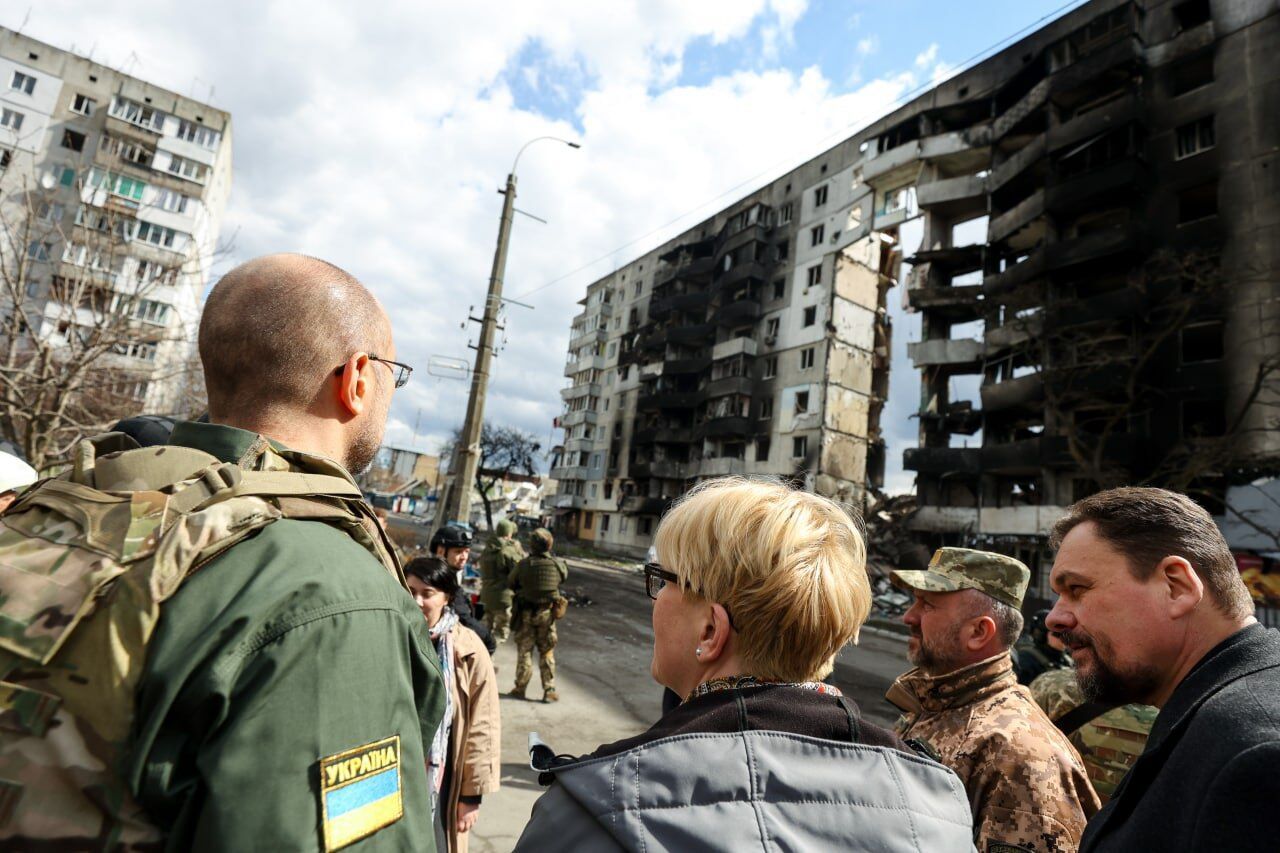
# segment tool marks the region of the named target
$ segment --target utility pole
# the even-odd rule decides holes
[[[493,346],[501,297],[516,190],[516,176],[513,172],[508,174],[494,260],[482,318],[469,317],[471,321],[480,323],[480,332],[465,419],[451,462],[452,482],[443,508],[437,511],[433,532],[449,520],[469,522],[472,487],[479,462],[481,435],[489,372],[493,354]]]
[[[573,148],[580,148],[578,143],[553,137],[539,137],[526,143],[517,154],[507,178],[499,230],[486,300],[481,318],[469,317],[470,321],[481,324],[465,419],[451,461],[452,482],[432,523],[432,534],[449,521],[469,522],[472,490],[479,462],[481,437],[488,380],[493,354],[498,315],[503,301],[502,291],[516,192],[516,170],[520,156],[529,145],[545,139],[559,141]]]

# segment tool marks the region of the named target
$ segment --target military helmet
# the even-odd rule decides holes
[[[544,528],[536,528],[530,535],[530,548],[533,553],[538,554],[546,554],[552,549],[554,542],[553,534],[548,530]]]
[[[450,524],[442,527],[435,533],[431,539],[429,547],[433,552],[437,547],[452,548],[469,548],[472,544],[472,537],[469,530]]]
[[[1028,631],[1032,639],[1037,645],[1044,646],[1048,645],[1049,630],[1047,627],[1047,617],[1050,611],[1047,608],[1038,610],[1032,617],[1028,627]]]
[[[509,537],[515,534],[517,528],[516,524],[511,521],[506,519],[502,519],[495,524],[495,531],[498,537]]]

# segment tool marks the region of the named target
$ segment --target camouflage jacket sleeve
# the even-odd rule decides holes
[[[1050,744],[1027,742],[1037,737],[1033,731],[1015,731],[1008,735],[990,735],[974,759],[972,774],[966,786],[974,807],[975,842],[979,853],[1015,853],[1022,850],[1031,853],[1076,853],[1087,818],[1098,811],[1099,804],[1082,767],[1065,752]]]

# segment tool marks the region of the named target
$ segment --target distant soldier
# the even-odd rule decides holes
[[[520,560],[526,556],[523,548],[514,538],[517,526],[509,520],[503,519],[495,524],[495,536],[491,538],[480,560],[481,581],[480,600],[484,608],[483,619],[497,643],[505,642],[509,635],[513,594],[508,587],[508,579]]]
[[[531,555],[522,559],[510,574],[508,584],[513,594],[513,625],[518,654],[514,689],[507,695],[524,699],[526,688],[532,676],[532,651],[536,645],[539,655],[539,667],[545,702],[559,701],[555,687],[555,668],[554,649],[557,642],[556,621],[561,599],[560,585],[567,579],[568,569],[564,562],[551,555],[554,539],[550,531],[539,527],[530,536]]]
[[[1034,614],[1025,634],[1014,647],[1013,654],[1014,671],[1020,684],[1029,685],[1043,673],[1066,666],[1071,666],[1071,659],[1061,641],[1046,628],[1045,619],[1049,613],[1049,609],[1041,609]]]
[[[1092,784],[1103,805],[1108,802],[1122,779],[1142,752],[1159,710],[1151,706],[1134,704],[1117,707],[1100,703],[1086,703],[1077,681],[1073,666],[1046,671],[1032,682],[1030,689],[1036,701],[1079,751]]]
[[[974,818],[975,844],[980,851],[1031,851],[1035,853],[1069,853],[1077,850],[1086,821],[1101,807],[1078,754],[1014,676],[1009,650],[1023,629],[1020,605],[1031,573],[1020,561],[998,554],[959,548],[939,548],[926,571],[894,571],[893,581],[914,593],[915,602],[902,619],[911,629],[907,655],[916,667],[897,679],[886,697],[905,712],[896,729],[901,738],[926,744],[958,775],[968,794]]]
[[[461,586],[471,551],[472,537],[470,531],[455,525],[447,524],[436,531],[430,541],[429,549],[432,555],[440,557],[457,573],[459,587],[450,603],[461,624],[477,633],[491,656],[496,652],[497,643],[487,624],[476,618],[467,590]]]

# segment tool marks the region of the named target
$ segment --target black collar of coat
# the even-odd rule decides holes
[[[1221,642],[1202,658],[1175,689],[1158,716],[1149,737],[1145,752],[1150,753],[1160,749],[1173,734],[1182,728],[1205,702],[1228,685],[1254,672],[1280,666],[1280,634],[1255,623],[1240,630]]]

